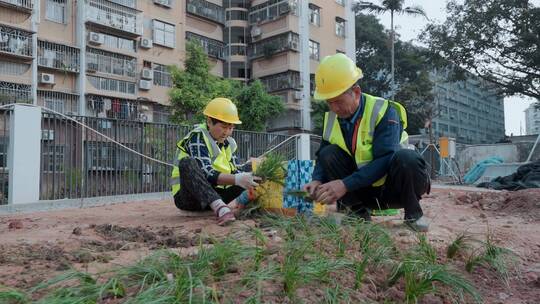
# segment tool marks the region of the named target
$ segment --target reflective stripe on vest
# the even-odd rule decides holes
[[[354,155],[352,155],[345,143],[341,129],[335,113],[328,111],[325,115],[323,130],[323,139],[333,144],[336,144],[354,158],[358,168],[363,167],[373,160],[372,150],[372,143],[373,137],[376,127],[381,120],[390,105],[396,108],[401,121],[402,125],[406,125],[407,121],[405,109],[400,104],[380,98],[368,95],[369,94],[363,94],[365,102],[360,124],[360,129],[357,135],[356,142],[357,142]],[[379,186],[384,184],[386,176],[373,183],[373,186]],[[405,142],[409,139],[407,133],[404,131],[402,132],[400,142]]]
[[[204,125],[200,125],[193,130],[177,143],[176,164],[173,168],[169,182],[171,187],[171,191],[173,196],[180,190],[180,172],[177,165],[180,160],[188,156],[189,156],[183,147],[186,140],[190,138],[194,133],[199,132],[203,133],[203,138],[208,149],[213,169],[221,173],[230,173],[237,169],[232,162],[232,157],[237,148],[236,142],[232,137],[228,137],[227,140],[229,144],[227,148],[220,149],[215,140],[211,136],[211,135]],[[225,188],[229,186],[219,185],[220,188]]]

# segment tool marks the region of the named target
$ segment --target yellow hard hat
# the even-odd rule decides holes
[[[315,76],[315,80],[316,88],[314,94],[314,98],[317,100],[327,100],[340,95],[348,89],[360,79],[363,77],[362,70],[348,57],[341,53],[324,57],[317,69]]]
[[[239,119],[237,108],[235,104],[229,99],[221,97],[213,99],[208,103],[203,112],[204,115],[227,123],[236,124],[240,124],[242,123]]]

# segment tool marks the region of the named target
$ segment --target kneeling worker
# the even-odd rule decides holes
[[[331,111],[325,114],[322,143],[317,153],[317,159],[311,182],[305,185],[304,189],[316,200],[329,204],[337,202],[339,210],[346,210],[369,221],[371,209],[405,208],[405,222],[415,230],[428,231],[428,223],[419,204],[422,194],[430,192],[430,181],[425,161],[416,151],[402,148],[408,141],[408,135],[404,130],[407,125],[406,111],[399,103],[362,93],[357,81],[363,77],[362,72],[351,59],[343,54],[337,54],[323,58],[315,74],[316,89],[314,95],[315,99],[326,101]]]
[[[251,171],[250,163],[243,167],[239,165],[235,152],[237,148],[235,140],[231,136],[236,124],[241,124],[236,107],[231,100],[224,98],[216,98],[208,103],[203,113],[206,117],[206,123],[197,125],[189,134],[177,143],[177,163],[172,172],[171,180],[172,192],[175,204],[180,210],[197,211],[212,209],[218,218],[218,224],[223,225],[235,220],[234,213],[227,204],[234,200],[238,197],[245,199],[247,195],[245,190],[258,185],[259,178],[246,171]]]

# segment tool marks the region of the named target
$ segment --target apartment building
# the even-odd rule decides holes
[[[525,121],[526,135],[535,135],[540,133],[540,108],[538,108],[538,104],[537,103],[533,103],[524,111],[525,113]]]
[[[270,128],[274,130],[310,129],[310,94],[313,89],[313,75],[320,58],[340,51],[354,57],[354,18],[351,0],[252,0],[138,0],[0,0],[0,103],[15,102],[33,103],[67,114],[133,120],[164,122],[168,120],[169,90],[173,82],[166,66],[173,65],[182,66],[185,55],[185,43],[189,40],[199,41],[210,59],[213,74],[246,82],[260,78],[271,93],[281,96],[287,108],[287,113],[271,122]]]
[[[435,100],[438,105],[436,116],[433,120],[432,127],[436,137],[444,136],[455,137],[458,143],[475,144],[494,143],[504,138],[505,133],[504,116],[504,102],[503,97],[495,93],[494,89],[481,80],[469,75],[465,81],[451,82],[444,81],[440,75],[435,75],[431,78],[435,83],[434,90]]]

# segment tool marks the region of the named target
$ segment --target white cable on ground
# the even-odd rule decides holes
[[[118,142],[104,134],[78,121],[70,117],[56,111],[40,106],[31,104],[19,103],[11,103],[13,104],[8,104],[0,106],[0,109],[6,109],[14,106],[15,105],[20,105],[24,106],[41,108],[43,110],[54,113],[74,122],[83,127],[94,132],[95,133],[107,139],[125,149],[140,156],[152,161],[172,167],[174,167],[174,165],[151,157],[143,154],[126,146],[119,142]]]

